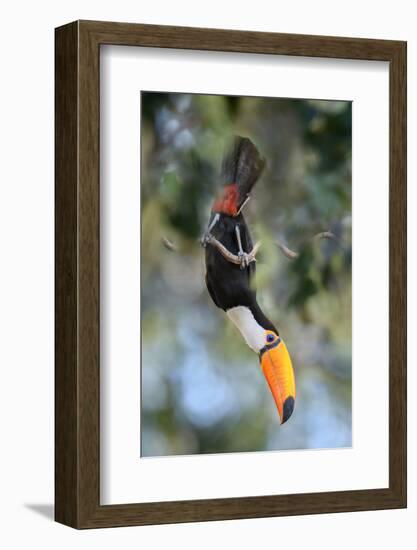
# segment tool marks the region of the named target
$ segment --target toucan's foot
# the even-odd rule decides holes
[[[200,241],[203,247],[207,247],[206,246],[210,241],[212,237],[211,231],[215,225],[216,225],[220,218],[220,217],[219,213],[216,213],[213,218],[206,231]]]
[[[211,237],[211,235],[209,232],[205,232],[201,238],[200,241],[201,245],[205,248],[210,241]]]
[[[240,261],[240,269],[242,269],[242,270],[249,266],[249,264],[251,260],[248,254],[244,252],[239,252],[238,255],[238,257]]]

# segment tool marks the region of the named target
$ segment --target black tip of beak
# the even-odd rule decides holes
[[[293,412],[295,404],[295,400],[292,396],[288,396],[284,403],[283,409],[283,413],[282,424],[286,422],[291,416]]]

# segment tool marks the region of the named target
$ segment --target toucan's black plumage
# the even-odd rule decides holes
[[[248,253],[253,247],[251,236],[242,212],[239,212],[265,167],[265,161],[260,155],[253,143],[247,138],[235,137],[231,146],[222,160],[221,176],[222,188],[219,198],[215,200],[212,211],[209,224],[213,221],[214,215],[219,214],[219,219],[211,231],[212,235],[219,241],[231,252],[237,255],[239,251],[235,228],[239,226],[243,250]],[[228,261],[214,247],[206,246],[206,284],[211,297],[217,306],[226,311],[234,307],[242,305],[249,308],[260,325],[267,329],[277,332],[275,327],[262,312],[256,300],[255,275],[255,262],[251,262],[245,269]]]
[[[256,271],[255,262],[251,262],[248,267],[242,269],[237,265],[230,262],[222,256],[216,248],[207,245],[206,250],[206,286],[215,305],[225,311],[238,306],[245,306],[250,309],[258,323],[267,330],[278,332],[272,323],[263,313],[256,300],[255,275]],[[240,228],[243,250],[250,251],[253,247],[251,236],[243,214],[234,217],[221,213],[219,220],[212,229],[213,236],[218,240],[232,253],[238,255],[238,246],[235,232],[237,224]],[[215,214],[211,213],[211,220]]]
[[[262,311],[257,302],[255,283],[255,262],[243,262],[238,266],[220,252],[218,246],[213,246],[213,236],[229,253],[241,258],[252,251],[253,246],[251,236],[242,212],[243,207],[253,187],[259,178],[265,166],[265,162],[254,145],[248,138],[236,137],[222,162],[221,175],[221,190],[213,205],[209,223],[208,233],[205,240],[206,280],[207,289],[215,305],[227,312],[244,337],[246,342],[259,356],[263,371],[276,403],[282,423],[286,422],[293,412],[295,399],[295,383],[291,360],[286,347],[275,327]]]

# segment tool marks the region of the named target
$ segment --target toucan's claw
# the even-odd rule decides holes
[[[238,255],[238,257],[240,261],[240,269],[244,269],[249,266],[250,261],[251,261],[249,256],[247,253],[243,252],[239,252]]]

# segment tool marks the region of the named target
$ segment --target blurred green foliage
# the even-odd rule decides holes
[[[157,93],[142,93],[141,170],[141,263],[142,370],[141,451],[142,456],[351,446],[351,102]],[[213,306],[204,284],[204,253],[198,241],[207,224],[211,205],[217,189],[220,163],[226,141],[234,134],[248,136],[267,159],[267,168],[254,190],[252,199],[245,208],[245,215],[255,240],[262,239],[263,243],[257,265],[257,285],[260,304],[284,337],[293,360],[297,382],[296,410],[289,422],[280,427],[274,403],[259,367],[258,360],[222,311]],[[287,259],[275,244],[278,240],[300,253],[296,260]],[[312,238],[316,233],[328,230],[335,234],[337,239],[318,241]],[[174,242],[175,252],[162,244],[164,238]]]

